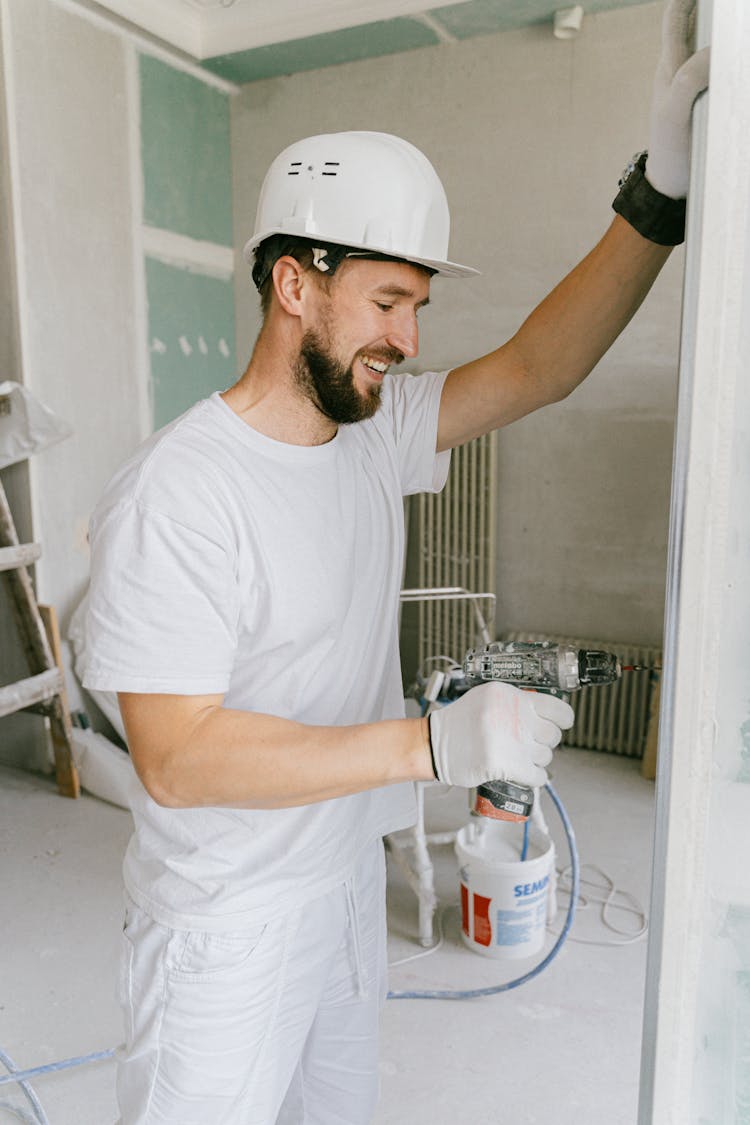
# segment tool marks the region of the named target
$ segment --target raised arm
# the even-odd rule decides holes
[[[648,161],[644,155],[632,170],[614,204],[617,215],[602,240],[536,308],[517,332],[505,345],[450,372],[444,386],[438,430],[438,450],[450,448],[518,419],[544,405],[563,399],[588,375],[636,312],[673,248],[684,236],[684,200],[688,188],[690,124],[693,102],[708,83],[708,49],[692,54],[691,44],[695,0],[670,0],[664,18],[661,54],[654,82]]]
[[[529,316],[516,334],[499,349],[451,371],[443,387],[438,432],[438,450],[448,449],[510,423],[543,406],[564,398],[589,374],[637,310],[670,253],[671,248],[658,245],[642,237],[618,215],[601,241]]]

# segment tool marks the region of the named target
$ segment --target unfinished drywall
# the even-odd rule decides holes
[[[141,112],[140,127],[144,174],[143,221],[151,226],[221,245],[231,245],[232,233],[229,121],[227,95],[158,59],[145,55],[139,55],[139,74]]]
[[[481,268],[481,279],[434,282],[432,307],[422,315],[422,349],[411,370],[449,367],[492,349],[510,336],[531,309],[607,228],[619,173],[630,156],[647,143],[650,88],[658,50],[662,5],[651,4],[585,18],[579,38],[561,43],[541,26],[246,85],[233,105],[235,245],[240,248],[251,231],[260,183],[271,158],[286,144],[309,133],[369,128],[401,134],[428,153],[445,184],[453,216],[452,258]],[[588,382],[566,401],[509,428],[501,435],[499,457],[501,492],[498,515],[498,624],[505,629],[544,630],[650,644],[661,641],[682,257],[675,253],[642,311]],[[248,357],[259,323],[256,298],[246,270],[237,270],[238,364]]]
[[[231,181],[228,94],[158,59],[141,54],[138,61],[140,118],[140,150],[143,173],[143,230],[146,255],[146,286],[153,428],[160,428],[199,400],[232,384],[235,375]]]
[[[146,271],[149,313],[150,368],[153,397],[153,425],[155,430],[171,421],[201,399],[232,384],[235,376],[234,347],[233,290],[231,279],[217,278],[147,258]]]

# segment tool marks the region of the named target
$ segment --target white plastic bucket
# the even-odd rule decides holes
[[[522,860],[523,826],[479,817],[458,831],[455,846],[461,886],[462,938],[470,948],[485,956],[503,959],[518,959],[535,955],[543,948],[550,896],[554,891],[555,851],[551,839],[534,825],[530,826],[526,858]]]

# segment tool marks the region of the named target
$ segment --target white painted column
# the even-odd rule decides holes
[[[660,730],[656,839],[641,1081],[639,1125],[746,1125],[750,1120],[750,749],[750,219],[750,88],[746,64],[750,53],[750,9],[745,0],[716,0],[713,12],[704,4],[698,41],[712,41],[711,91],[696,113],[674,473],[663,702]]]

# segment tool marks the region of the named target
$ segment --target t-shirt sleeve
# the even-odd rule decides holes
[[[419,376],[400,374],[393,377],[391,392],[391,415],[397,446],[403,495],[408,495],[419,492],[439,492],[445,484],[450,466],[450,450],[436,453],[438,421],[442,389],[448,372],[427,372]]]
[[[92,529],[92,558],[90,603],[87,622],[88,656],[83,686],[101,690],[186,694],[217,694],[228,690],[237,636],[239,605],[235,563],[232,552],[199,531],[131,499],[115,506]]]

